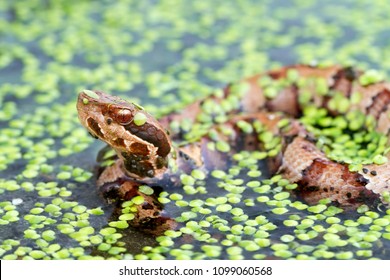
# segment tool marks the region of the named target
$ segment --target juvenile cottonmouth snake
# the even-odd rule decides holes
[[[267,149],[273,141],[274,152],[269,160],[270,169],[299,186],[294,191],[308,203],[313,204],[326,197],[342,207],[355,207],[365,203],[379,203],[386,204],[390,182],[390,164],[387,160],[386,151],[382,149],[374,162],[364,161],[354,169],[347,161],[330,159],[319,147],[316,135],[303,126],[299,118],[307,108],[325,108],[331,116],[351,114],[364,115],[374,121],[373,130],[386,136],[390,133],[390,84],[353,68],[337,66],[318,67],[303,65],[294,65],[254,76],[229,86],[205,99],[197,101],[181,111],[166,116],[157,121],[140,106],[99,91],[84,90],[79,94],[77,106],[80,121],[91,135],[107,143],[117,153],[115,164],[103,169],[97,180],[98,187],[105,197],[126,201],[141,196],[141,202],[134,204],[132,225],[152,231],[161,231],[175,226],[174,220],[164,216],[162,207],[151,193],[142,191],[143,186],[160,187],[181,186],[180,176],[199,168],[206,173],[214,169],[223,169],[228,157],[243,149],[254,150]],[[184,132],[180,123],[191,124],[190,131]],[[266,137],[267,133],[276,137],[272,140]],[[338,99],[343,106],[337,105]]]

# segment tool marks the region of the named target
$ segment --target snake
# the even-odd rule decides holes
[[[390,178],[390,166],[387,150],[390,127],[390,84],[370,70],[362,71],[350,66],[332,65],[310,65],[298,64],[267,71],[230,84],[202,99],[196,101],[179,111],[175,111],[157,120],[140,105],[98,90],[83,90],[78,94],[77,107],[79,120],[92,136],[104,142],[115,152],[110,165],[103,167],[97,178],[98,191],[106,198],[117,201],[130,201],[136,197],[141,198],[139,203],[134,204],[131,225],[147,232],[160,233],[177,226],[176,222],[165,213],[155,194],[151,194],[150,189],[183,187],[182,176],[196,169],[206,174],[213,170],[225,168],[233,154],[242,150],[256,151],[267,150],[269,155],[267,165],[272,174],[278,174],[297,186],[293,191],[308,204],[315,204],[324,199],[346,208],[354,208],[363,204],[377,204],[388,205]],[[341,121],[347,134],[354,130],[343,122],[348,116],[352,123],[358,119],[363,119],[358,129],[370,129],[375,135],[379,135],[384,148],[374,153],[373,160],[363,160],[355,166],[347,160],[329,156],[320,134],[316,134],[316,128],[309,129],[301,118],[307,111],[312,112],[312,117],[306,117],[306,123],[326,111],[327,116]],[[370,139],[366,140],[362,145],[370,145]]]

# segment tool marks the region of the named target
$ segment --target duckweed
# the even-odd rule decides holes
[[[220,140],[216,142],[216,148],[218,151],[226,153],[230,151],[230,147],[228,143]]]
[[[136,196],[130,200],[136,205],[140,205],[144,203],[145,201],[144,197],[140,196]]]
[[[146,115],[140,112],[136,113],[133,119],[134,124],[138,125],[136,126],[141,126],[145,124],[147,120],[147,119]]]
[[[288,227],[294,227],[298,225],[299,223],[297,221],[293,220],[286,220],[282,222],[284,223],[283,224]]]
[[[335,254],[336,259],[346,260],[348,259],[352,259],[353,257],[353,252],[340,252]]]
[[[129,226],[126,220],[122,220],[120,221],[114,221],[109,223],[109,225],[116,228],[123,229],[128,228]]]
[[[364,86],[365,86],[382,81],[384,78],[383,73],[378,72],[377,70],[371,69],[369,70],[367,70],[359,79],[360,84]]]
[[[325,201],[315,205],[308,205],[296,199],[293,191],[297,186],[278,176],[263,180],[268,174],[262,164],[264,160],[279,153],[282,141],[258,122],[238,121],[237,128],[244,135],[257,134],[265,150],[238,152],[230,140],[233,129],[224,127],[229,111],[239,109],[241,96],[249,87],[244,83],[237,83],[230,87],[231,95],[216,106],[216,102],[205,102],[196,122],[186,120],[169,125],[173,133],[182,132],[188,141],[195,141],[204,135],[210,136],[209,151],[232,152],[236,153],[215,170],[196,169],[180,177],[183,189],[163,189],[140,186],[139,190],[144,196],[155,195],[163,205],[166,213],[180,223],[180,231],[167,231],[162,239],[153,240],[140,253],[132,250],[132,234],[129,226],[137,210],[146,201],[142,195],[125,202],[119,212],[109,218],[110,209],[96,193],[93,172],[97,145],[79,125],[74,104],[77,93],[86,88],[101,88],[133,99],[145,102],[147,109],[157,116],[182,108],[181,102],[191,103],[215,90],[211,88],[291,61],[282,54],[291,53],[295,64],[331,59],[336,64],[355,64],[364,69],[376,67],[388,72],[390,64],[378,55],[383,48],[383,15],[390,7],[382,3],[321,3],[321,14],[313,14],[319,7],[317,3],[295,3],[293,14],[290,6],[273,5],[271,14],[264,12],[270,9],[270,2],[261,3],[258,9],[253,9],[253,3],[245,0],[235,4],[220,2],[182,4],[176,1],[136,7],[134,3],[99,3],[88,9],[91,3],[59,3],[54,7],[43,5],[40,0],[34,0],[25,6],[6,1],[0,8],[0,14],[4,16],[17,15],[13,20],[3,22],[7,35],[0,40],[7,52],[0,52],[0,167],[3,176],[0,182],[0,229],[3,239],[0,249],[2,259],[89,259],[94,251],[94,258],[127,259],[223,259],[264,259],[268,257],[304,259],[346,259],[389,258],[386,249],[389,245],[389,218],[381,211],[364,206],[355,211],[345,213]],[[332,159],[348,164],[350,171],[360,171],[367,163],[386,164],[387,137],[373,132],[374,123],[363,115],[352,111],[341,117],[331,117],[324,109],[308,107],[303,112],[302,121],[318,140],[319,144]],[[350,100],[329,89],[324,79],[304,80],[295,70],[288,70],[285,79],[274,80],[270,77],[261,77],[258,82],[264,87],[266,98],[275,99],[285,85],[295,83],[300,91],[299,102],[309,105],[313,97],[312,89],[328,98],[330,109],[343,113],[363,98],[360,92],[352,92]],[[357,81],[364,87],[384,79],[384,74],[370,69]],[[344,42],[336,35],[352,29],[357,35]],[[138,127],[146,123],[146,115],[138,112],[133,121]],[[222,137],[209,131],[213,123],[219,123]],[[181,237],[191,235],[194,244],[182,244]],[[8,238],[13,232],[22,232],[15,243]],[[277,127],[286,128],[291,122],[282,118]],[[348,8],[349,13],[333,13],[335,8]],[[93,91],[83,90],[90,98],[99,98]],[[157,63],[150,64],[151,54],[160,57]],[[213,95],[222,99],[225,91],[219,90]],[[364,12],[363,6],[370,6],[370,15]],[[367,128],[368,134],[361,133],[360,128]],[[204,16],[208,9],[216,12]],[[362,25],[357,18],[367,19]],[[117,18],[133,18],[131,22]]]
[[[372,218],[366,216],[362,216],[360,217],[359,217],[357,221],[358,223],[363,225],[367,225],[372,223]]]

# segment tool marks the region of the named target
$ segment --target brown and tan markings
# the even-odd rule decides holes
[[[144,197],[144,204],[138,206],[138,216],[132,221],[133,225],[157,231],[172,227],[176,223],[162,215],[162,208],[155,198],[138,191],[140,185],[161,186],[173,185],[180,186],[179,173],[188,173],[195,168],[200,168],[207,172],[216,168],[221,168],[229,155],[242,149],[255,150],[263,148],[264,144],[260,143],[255,129],[250,133],[243,133],[239,126],[241,120],[250,123],[260,122],[267,130],[280,137],[280,152],[271,159],[272,169],[291,182],[299,184],[296,193],[309,203],[316,203],[325,197],[344,207],[355,207],[368,202],[376,202],[387,203],[382,198],[388,194],[390,181],[390,164],[385,150],[372,163],[363,163],[359,170],[353,170],[344,162],[330,159],[318,146],[316,137],[303,126],[299,119],[307,105],[326,109],[331,116],[344,115],[350,112],[357,112],[374,120],[374,131],[388,136],[390,129],[390,84],[353,68],[337,66],[315,67],[304,65],[294,65],[254,76],[227,87],[220,93],[194,103],[181,111],[165,116],[157,121],[140,106],[102,92],[86,90],[79,94],[77,105],[80,122],[93,136],[105,142],[115,150],[118,158],[115,164],[104,169],[98,179],[98,187],[104,192],[115,190],[114,195],[117,199],[128,200],[139,195]],[[171,123],[187,121],[196,123],[198,118],[209,104],[214,104],[211,124],[207,128],[214,133],[205,133],[184,145],[179,147],[173,146],[171,141],[182,141],[184,133],[180,129],[168,131]],[[208,144],[216,140],[212,137],[229,143],[229,151],[210,150]],[[334,101],[336,97],[346,100],[347,106],[342,107]],[[278,126],[279,121],[288,118],[290,124],[282,128]],[[218,113],[223,115],[225,120],[222,124],[218,119]]]

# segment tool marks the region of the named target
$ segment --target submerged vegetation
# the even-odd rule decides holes
[[[346,211],[324,200],[316,205],[308,205],[296,198],[291,192],[296,186],[278,176],[270,176],[264,167],[264,159],[277,153],[279,139],[255,124],[239,123],[243,132],[259,131],[260,140],[267,144],[265,151],[242,151],[233,155],[231,166],[225,170],[213,170],[209,175],[198,169],[180,177],[184,188],[163,190],[158,196],[167,214],[182,225],[157,237],[141,233],[129,227],[127,221],[133,218],[134,205],[143,203],[141,196],[121,204],[121,208],[112,215],[114,206],[104,203],[95,186],[96,155],[102,147],[79,125],[75,105],[77,93],[85,88],[100,89],[139,103],[156,116],[161,116],[214,92],[227,83],[286,64],[319,62],[352,65],[365,69],[376,68],[388,73],[390,69],[389,48],[387,16],[390,11],[389,1],[304,1],[300,0],[288,1],[188,1],[178,0],[144,1],[127,0],[119,1],[14,1],[0,1],[0,259],[7,259],[349,259],[390,259],[390,210],[383,207],[373,209],[364,205],[354,211]],[[350,163],[350,170],[357,170],[368,154],[376,164],[382,162],[386,139],[370,130],[365,134],[357,132],[354,139],[343,132],[356,131],[363,123],[370,128],[370,120],[354,115],[332,118],[325,111],[308,108],[302,120],[315,133],[321,133],[323,147],[332,158]],[[220,108],[206,102],[203,106],[204,113],[198,117],[206,123],[210,113],[217,115],[235,104],[235,100],[227,100]],[[187,140],[194,141],[199,137],[191,123],[171,123],[172,130],[179,126],[188,131]],[[360,83],[368,84],[383,78],[383,74],[372,70],[362,77]],[[347,106],[346,101],[335,95],[331,105],[341,113]],[[230,150],[229,144],[216,140],[212,147],[224,153]],[[149,195],[155,191],[146,185],[141,191]],[[276,92],[271,86],[266,93],[271,98]],[[318,80],[317,87],[321,91],[322,82]]]

